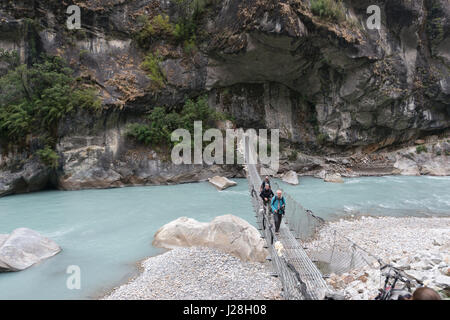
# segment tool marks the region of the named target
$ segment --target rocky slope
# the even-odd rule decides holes
[[[79,76],[96,84],[102,98],[104,109],[101,114],[93,115],[81,112],[62,121],[58,127],[57,151],[61,157],[56,171],[40,163],[31,144],[26,150],[0,148],[0,195],[38,190],[50,186],[63,189],[100,188],[126,185],[183,182],[204,179],[216,175],[241,175],[239,166],[176,166],[153,150],[129,140],[124,134],[125,124],[139,120],[157,105],[176,109],[189,97],[207,94],[211,106],[232,115],[237,126],[248,128],[279,128],[286,148],[281,170],[293,169],[302,173],[319,173],[322,169],[351,174],[396,173],[449,175],[450,73],[450,5],[447,0],[392,1],[344,0],[345,20],[338,23],[312,14],[309,0],[200,0],[202,10],[196,19],[195,49],[186,51],[186,43],[175,43],[163,35],[151,37],[143,46],[137,43],[136,36],[143,27],[142,16],[151,21],[155,16],[167,14],[174,25],[182,14],[179,4],[190,1],[124,0],[78,0],[59,2],[41,0],[9,1],[0,3],[0,48],[19,51],[23,63],[41,52],[64,57]],[[164,84],[160,87],[139,67],[148,51],[160,55],[159,67]],[[66,7],[76,3],[81,9],[82,30],[66,29]],[[368,30],[366,8],[373,4],[381,6],[381,30]],[[425,153],[410,152],[415,140],[423,138],[434,140]],[[28,19],[33,19],[35,28],[24,28]],[[5,73],[5,66],[0,63],[0,72]]]

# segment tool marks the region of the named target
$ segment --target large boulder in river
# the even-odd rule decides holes
[[[230,187],[238,185],[237,184],[237,183],[228,179],[225,177],[217,176],[212,177],[214,178],[210,178],[207,180],[217,188],[217,189],[222,190],[226,189]]]
[[[0,271],[21,271],[43,260],[53,256],[60,252],[61,248],[53,241],[43,236],[37,232],[27,228],[18,228],[8,235],[0,235]]]
[[[7,234],[0,234],[0,248],[5,240],[6,242],[6,239],[10,236]]]
[[[210,223],[203,223],[187,217],[182,217],[171,222],[160,228],[155,234],[153,242],[153,246],[162,248],[189,247],[193,246],[214,248],[235,256],[244,261],[260,262],[264,262],[268,254],[267,250],[264,247],[265,243],[257,229],[241,218],[231,215],[225,215],[214,218]]]
[[[283,173],[282,180],[284,182],[293,185],[298,185],[299,183],[298,176],[296,172],[291,170],[292,171],[289,171],[284,174]]]

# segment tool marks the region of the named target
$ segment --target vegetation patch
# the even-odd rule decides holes
[[[136,21],[143,26],[135,35],[135,39],[138,45],[145,50],[149,51],[155,42],[161,40],[166,40],[176,45],[182,45],[185,53],[190,56],[197,51],[197,41],[199,20],[206,7],[212,0],[174,0],[174,16],[179,16],[175,21],[171,21],[170,17],[164,13],[159,14],[149,19],[145,16],[139,16]],[[156,85],[155,89],[159,89],[165,86],[165,80],[159,66],[162,59],[158,53],[152,52],[148,52],[141,66],[145,70]]]
[[[37,137],[56,137],[58,122],[64,117],[79,109],[97,110],[102,106],[95,89],[87,86],[73,76],[73,72],[60,57],[42,56],[30,66],[20,63],[17,53],[8,53],[0,50],[0,62],[5,62],[9,65],[8,72],[0,77],[0,139],[5,142],[24,146],[27,134]]]
[[[217,120],[225,120],[225,116],[209,107],[206,96],[202,96],[195,100],[188,99],[182,108],[179,112],[173,111],[169,111],[163,107],[157,107],[152,110],[145,119],[145,123],[132,123],[127,126],[126,135],[134,139],[140,143],[154,147],[163,145],[172,146],[175,144],[171,141],[171,135],[173,131],[179,128],[187,129],[193,137],[194,129],[194,121],[202,121],[202,128],[203,132],[212,127]]]
[[[162,38],[169,38],[174,36],[175,28],[173,24],[169,20],[169,16],[164,14],[160,14],[150,19],[152,20],[145,19],[145,23],[143,28],[136,34],[136,40],[139,46],[143,48],[147,48],[156,40]]]
[[[295,150],[293,150],[288,157],[288,160],[292,162],[296,161],[298,158],[298,152]]]
[[[37,151],[36,153],[42,162],[46,165],[54,169],[58,167],[59,156],[50,146],[46,146],[46,147]]]
[[[416,152],[417,154],[421,154],[422,152],[426,152],[425,153],[429,151],[427,150],[426,146],[422,145],[420,145],[416,147]]]
[[[165,78],[160,68],[160,64],[162,61],[162,59],[158,53],[154,54],[150,52],[146,55],[146,56],[143,62],[142,61],[141,68],[147,73],[150,78],[155,84],[157,88],[161,88],[165,86]]]
[[[319,133],[317,136],[316,140],[319,145],[324,145],[328,138],[328,135],[323,133]]]
[[[319,16],[323,18],[331,20],[335,22],[340,22],[344,21],[346,17],[345,12],[345,8],[341,0],[311,0],[311,10],[314,15]]]
[[[173,42],[177,44],[183,44],[186,53],[192,53],[196,48],[196,43],[198,31],[199,20],[206,7],[211,0],[174,0],[175,10],[178,14],[179,18],[172,22],[167,14],[159,14],[150,19],[144,16],[138,17],[138,21],[144,25],[140,31],[134,36],[139,46],[144,49],[149,49],[154,42],[161,39],[165,39]]]

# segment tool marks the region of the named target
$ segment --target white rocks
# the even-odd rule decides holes
[[[263,176],[269,176],[273,177],[273,176],[277,175],[277,171],[276,171],[270,167],[263,165],[261,165],[260,171],[260,175]]]
[[[400,259],[394,263],[393,262],[394,267],[401,268],[399,269],[405,270],[409,270],[411,268],[410,263],[411,263],[411,259],[407,257],[403,257],[405,258]]]
[[[398,173],[402,175],[412,176],[416,176],[420,175],[419,167],[418,167],[417,163],[412,160],[405,158],[400,158],[395,162],[394,167],[396,169],[396,173]]]
[[[317,173],[313,176],[319,179],[325,179],[326,174],[327,174],[326,170],[322,170],[318,172],[315,172]]]
[[[437,275],[434,279],[437,286],[444,288],[446,288],[450,287],[450,277],[445,275]]]
[[[164,300],[229,300],[239,299],[243,300],[252,299],[281,299],[281,284],[278,278],[271,277],[267,264],[244,262],[235,257],[213,249],[194,247],[190,248],[177,248],[158,256],[149,258],[141,263],[143,271],[139,276],[128,283],[115,289],[103,299],[114,300],[124,299],[129,300],[145,299]]]
[[[438,257],[433,257],[435,258],[431,258],[431,262],[436,265],[438,265],[443,261]]]
[[[441,246],[443,244],[441,244],[435,240],[433,240],[433,245],[437,246]]]
[[[0,234],[0,247],[1,247],[4,241],[8,238],[8,234]]]
[[[410,266],[410,269],[419,270],[428,270],[432,269],[432,265],[430,265],[430,261],[423,259],[425,260],[419,260],[419,261],[415,263]]]
[[[449,288],[450,272],[449,264],[450,260],[449,252],[450,244],[450,218],[426,218],[406,217],[402,218],[386,217],[375,218],[371,217],[365,217],[357,220],[348,220],[344,219],[324,225],[318,233],[318,239],[304,245],[309,248],[322,247],[332,244],[334,231],[349,238],[367,251],[380,258],[385,262],[390,262],[395,266],[421,281],[426,285],[440,292]],[[351,270],[342,275],[333,275],[326,281],[337,290],[345,290],[347,299],[374,299],[382,285],[378,263],[361,269]],[[363,293],[359,292],[363,285],[365,289]]]
[[[433,156],[429,156],[430,159],[426,161],[422,166],[421,164],[421,174],[433,176],[449,176],[450,174],[450,167],[449,163],[448,156],[443,155],[438,157],[433,158]]]
[[[230,187],[238,185],[237,184],[237,183],[228,179],[229,178],[218,176],[214,176],[213,178],[209,178],[208,181],[218,189],[220,190],[224,190]]]
[[[298,185],[299,183],[298,176],[296,172],[291,170],[282,175],[282,181],[289,184],[294,185]]]
[[[325,173],[324,180],[325,182],[338,183],[344,183],[344,181],[340,174],[338,173],[327,173],[326,175]]]
[[[445,254],[443,260],[448,266],[450,263],[450,256],[449,254]],[[447,248],[443,250],[448,250],[445,252],[450,252],[448,248]],[[445,248],[445,246],[442,246],[442,248]]]
[[[153,242],[153,246],[157,247],[168,248],[198,246],[215,248],[240,258],[245,261],[253,261],[264,262],[269,252],[264,247],[265,243],[257,229],[241,218],[232,215],[218,216],[209,223],[203,223],[189,218],[183,217],[175,220],[161,227],[155,234]]]
[[[21,271],[43,260],[55,255],[61,251],[61,248],[53,241],[41,235],[37,232],[26,228],[20,228],[15,230],[9,235],[0,235],[0,271]]]
[[[406,274],[418,280],[423,282],[424,281],[430,278],[427,272],[425,272],[417,270],[409,270],[404,272],[406,273]]]

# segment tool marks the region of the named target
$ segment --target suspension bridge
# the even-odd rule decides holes
[[[331,237],[334,241],[324,243],[313,241],[316,231],[324,222],[323,220],[304,208],[289,195],[285,193],[283,195],[287,201],[285,218],[280,227],[279,233],[275,235],[275,230],[272,215],[264,205],[258,193],[262,182],[258,170],[260,166],[257,162],[257,157],[254,144],[253,146],[246,137],[244,145],[244,155],[246,172],[252,203],[260,232],[266,243],[275,273],[279,277],[283,287],[283,298],[290,300],[322,300],[333,295],[333,290],[327,284],[325,280],[329,272],[342,273],[355,268],[360,268],[367,265],[382,264],[380,260],[364,250],[345,236],[336,233]],[[320,270],[318,265],[326,266],[326,273]],[[276,183],[272,183],[274,189],[281,189]]]

